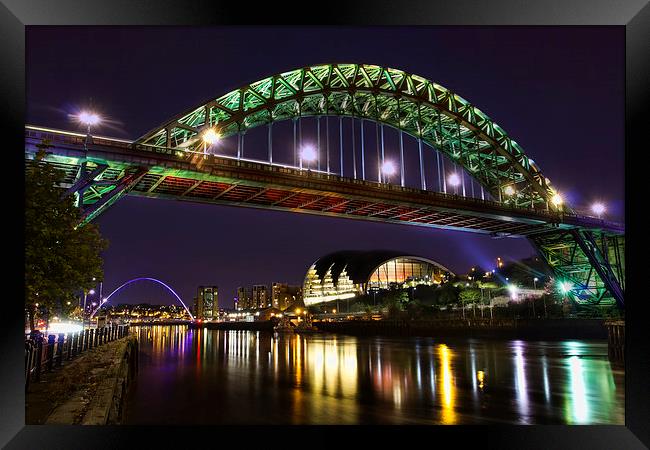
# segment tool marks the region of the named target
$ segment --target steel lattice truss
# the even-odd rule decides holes
[[[497,124],[481,111],[460,96],[425,78],[395,69],[371,65],[349,64],[328,64],[302,68],[271,76],[239,88],[182,114],[138,139],[135,143],[170,148],[192,148],[200,145],[200,135],[205,128],[214,127],[222,137],[245,133],[249,129],[270,123],[307,116],[345,116],[369,120],[394,127],[438,149],[466,170],[496,198],[501,200],[504,187],[512,186],[517,194],[508,201],[519,207],[549,208],[549,201],[554,193],[549,181],[524,153],[522,148]]]
[[[565,230],[548,233],[543,233],[530,237],[548,264],[555,272],[559,280],[568,281],[572,287],[567,294],[580,303],[603,305],[613,304],[623,298],[623,291],[625,287],[625,250],[625,237],[599,231],[579,230]]]

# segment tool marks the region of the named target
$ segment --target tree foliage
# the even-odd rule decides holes
[[[26,311],[29,316],[30,327],[34,330],[34,318],[37,303],[46,316],[52,313],[70,313],[76,304],[75,294],[82,290],[87,290],[95,286],[98,281],[103,279],[103,270],[100,252],[107,248],[107,241],[101,237],[97,226],[90,224],[78,228],[81,219],[80,212],[76,207],[72,195],[62,199],[63,190],[57,187],[65,174],[44,161],[47,142],[43,142],[35,160],[27,162],[25,182],[25,293]]]

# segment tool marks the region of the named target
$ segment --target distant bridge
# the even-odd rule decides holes
[[[129,195],[251,207],[475,232],[495,236],[527,237],[554,270],[559,280],[570,283],[568,295],[581,303],[624,305],[624,225],[578,214],[558,199],[558,194],[536,164],[525,155],[522,148],[483,112],[452,92],[421,77],[390,68],[353,64],[328,64],[297,69],[253,82],[181,114],[134,142],[26,125],[26,159],[32,159],[44,139],[50,142],[47,159],[66,174],[62,185],[70,196],[75,194],[86,224],[124,195]],[[245,157],[244,137],[257,131],[265,135],[252,152],[263,157]],[[290,120],[294,132],[283,135],[282,145],[273,144],[274,124]],[[311,125],[313,147],[304,144],[303,124]],[[386,146],[385,129],[398,136],[398,145]],[[405,137],[416,142],[418,151],[409,153]],[[368,123],[374,126],[374,133],[368,131]]]

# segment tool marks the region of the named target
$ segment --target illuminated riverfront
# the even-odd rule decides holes
[[[575,45],[566,57],[536,44],[559,35],[539,29],[509,31],[507,36],[476,29],[468,40],[447,30],[333,30],[330,37],[342,53],[304,47],[310,30],[214,29],[96,29],[88,40],[84,30],[35,28],[29,32],[29,113],[23,132],[27,215],[25,338],[26,409],[30,424],[142,425],[369,424],[463,425],[468,424],[623,424],[626,281],[626,248],[622,180],[618,168],[622,137],[611,115],[622,102],[600,78],[603,47],[615,37],[607,29],[590,31],[591,56]],[[482,50],[464,61],[466,47],[495,39],[503,66],[526,70],[501,70]],[[72,55],[101,55],[106,67],[92,67],[80,78]],[[599,107],[599,121],[568,112],[558,105],[580,105],[586,112]],[[227,47],[214,58],[172,59],[190,49],[200,56]],[[583,73],[596,74],[584,91],[565,88],[582,83]],[[539,53],[516,62],[522,43]],[[258,42],[272,42],[281,34],[284,38],[262,54]],[[556,65],[570,82],[543,71]],[[561,48],[583,31],[567,30]],[[211,74],[195,83],[191,74]],[[421,43],[436,53],[427,57]]]
[[[557,342],[511,341],[483,342],[475,340],[443,341],[426,338],[362,338],[330,334],[286,336],[260,332],[207,330],[190,330],[183,326],[153,326],[133,329],[140,340],[142,354],[137,382],[131,397],[126,422],[130,424],[530,424],[624,424],[623,372],[612,367],[607,357],[607,348],[604,342],[571,340]],[[165,407],[172,400],[175,408]]]

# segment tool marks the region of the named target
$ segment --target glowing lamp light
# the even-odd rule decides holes
[[[98,114],[86,111],[83,111],[78,114],[77,118],[80,123],[87,125],[94,125],[98,124],[101,120],[100,116]]]
[[[82,331],[83,328],[81,324],[76,323],[56,322],[50,322],[47,330],[48,334],[71,333]]]
[[[551,202],[557,207],[563,204],[563,199],[559,193],[556,193],[552,196],[551,201]]]
[[[303,160],[308,162],[316,160],[317,156],[316,150],[315,150],[313,146],[309,145],[307,145],[302,148],[300,155]]]
[[[506,186],[504,189],[504,193],[509,196],[511,196],[515,194],[515,189],[511,186]]]
[[[560,282],[559,285],[560,289],[562,293],[566,293],[571,290],[572,285],[568,282]]]
[[[396,168],[393,162],[389,161],[387,161],[383,163],[382,167],[382,171],[384,175],[388,175],[388,176],[392,175],[396,173]]]
[[[210,145],[214,144],[220,140],[220,136],[219,135],[213,128],[210,128],[204,132],[202,136],[202,140],[207,144],[211,144]]]
[[[513,300],[516,299],[518,288],[517,287],[513,285],[509,285],[508,287],[508,291],[509,291]]]
[[[455,173],[452,173],[448,178],[448,183],[452,186],[458,186],[461,182],[459,175]]]
[[[91,289],[88,293],[88,294],[93,295],[95,294],[95,290],[93,289]]]
[[[596,214],[599,218],[606,210],[606,206],[602,203],[598,202],[593,204],[591,208],[592,212]]]

